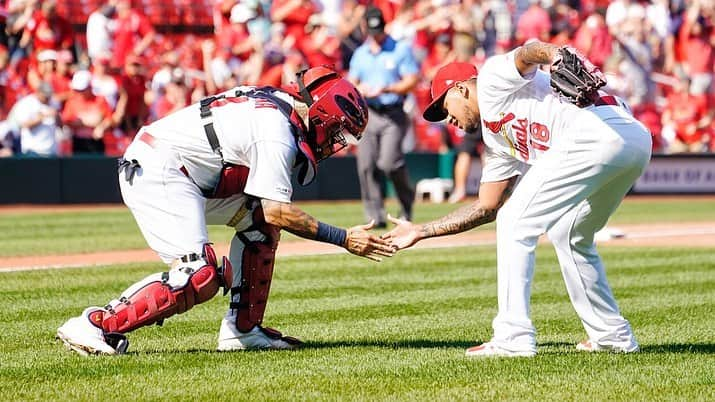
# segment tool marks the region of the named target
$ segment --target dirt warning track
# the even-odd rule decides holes
[[[650,224],[616,225],[609,229],[618,236],[608,239],[599,240],[600,246],[706,247],[712,247],[715,253],[715,222],[680,222],[676,223],[656,223]],[[0,260],[0,272],[6,272],[45,269],[145,262],[159,262],[158,256],[151,250],[127,250],[78,254],[18,257],[7,257]],[[430,239],[421,242],[414,248],[444,248],[464,246],[493,246],[496,242],[496,235],[494,231],[473,231],[457,235]],[[328,244],[305,240],[285,241],[278,246],[278,257],[346,253],[343,249]],[[216,252],[225,256],[228,250],[228,244],[215,244]],[[546,238],[541,241],[547,242]]]

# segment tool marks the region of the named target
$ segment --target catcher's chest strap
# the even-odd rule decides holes
[[[607,96],[602,96],[596,99],[594,103],[595,106],[602,106],[607,105],[614,106],[618,106],[618,103],[615,97],[610,95],[605,95]]]
[[[215,130],[212,117],[211,104],[217,100],[225,98],[224,94],[219,96],[212,96],[205,98],[200,101],[200,114],[204,128],[205,134],[213,152],[220,157],[223,165],[223,157],[221,147]]]

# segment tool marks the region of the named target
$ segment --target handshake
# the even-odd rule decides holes
[[[392,230],[379,236],[374,235],[369,232],[374,226],[374,221],[364,225],[355,226],[348,229],[345,244],[345,248],[352,253],[378,262],[382,260],[382,257],[391,257],[399,250],[407,248],[413,245],[423,238],[424,238],[422,226],[410,222],[406,220],[395,218],[389,215],[388,218],[395,226]]]

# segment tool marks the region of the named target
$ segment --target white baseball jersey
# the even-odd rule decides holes
[[[619,100],[616,105],[591,106],[583,109],[561,100],[551,92],[549,75],[539,70],[524,78],[517,70],[514,51],[488,59],[477,77],[477,95],[482,120],[486,162],[481,182],[501,181],[520,174],[524,174],[510,197],[500,209],[497,218],[498,313],[493,322],[494,334],[491,342],[505,350],[532,353],[536,351],[535,330],[530,318],[529,303],[535,260],[535,250],[539,236],[546,233],[554,245],[566,284],[567,291],[591,341],[601,346],[633,350],[638,347],[629,323],[620,313],[605,276],[604,266],[594,246],[594,234],[602,228],[646,165],[650,157],[651,139],[647,129],[631,115]]]
[[[506,54],[494,56],[488,59],[478,74],[477,90],[479,107],[482,120],[482,132],[487,149],[485,153],[486,164],[482,177],[482,182],[500,181],[519,174],[523,174],[528,167],[541,158],[550,149],[558,145],[563,136],[573,135],[579,128],[579,124],[590,112],[562,100],[551,91],[549,74],[537,69],[531,76],[522,77],[515,65],[515,50]],[[618,108],[604,108],[598,113],[609,113],[620,117],[624,109]]]
[[[233,98],[236,89],[250,89],[246,87],[238,87],[225,92],[227,99],[220,99],[214,102],[211,107],[213,124],[220,144],[225,162],[248,167],[250,171],[244,192],[253,196],[283,202],[290,202],[292,193],[291,174],[298,150],[291,129],[290,123],[272,103],[247,97]],[[145,127],[144,131],[148,132],[162,144],[166,144],[175,152],[192,179],[203,189],[213,189],[217,183],[221,167],[221,160],[212,150],[207,138],[200,115],[199,104],[195,103]],[[274,94],[292,105],[294,100],[288,95],[277,90]]]

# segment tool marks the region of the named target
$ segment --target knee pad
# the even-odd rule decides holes
[[[236,240],[240,242],[242,250],[240,257],[240,272],[236,272],[239,277],[234,279],[234,286],[231,290],[231,299],[230,308],[237,311],[236,325],[239,331],[248,332],[254,327],[262,323],[268,299],[275,261],[275,255],[280,235],[280,228],[266,223],[263,216],[262,208],[258,208],[253,211],[253,224],[248,229],[236,233]]]
[[[161,324],[168,317],[188,311],[195,305],[208,301],[215,296],[220,286],[230,286],[231,280],[224,280],[226,271],[230,274],[231,268],[230,263],[225,264],[222,268],[217,268],[215,255],[210,246],[206,244],[203,257],[194,254],[182,257],[181,261],[168,272],[153,274],[136,283],[123,292],[118,299],[113,300],[105,307],[105,311],[98,311],[92,314],[101,314],[101,317],[90,317],[93,322],[100,323],[105,332],[114,332],[125,333],[140,327],[157,323]]]

